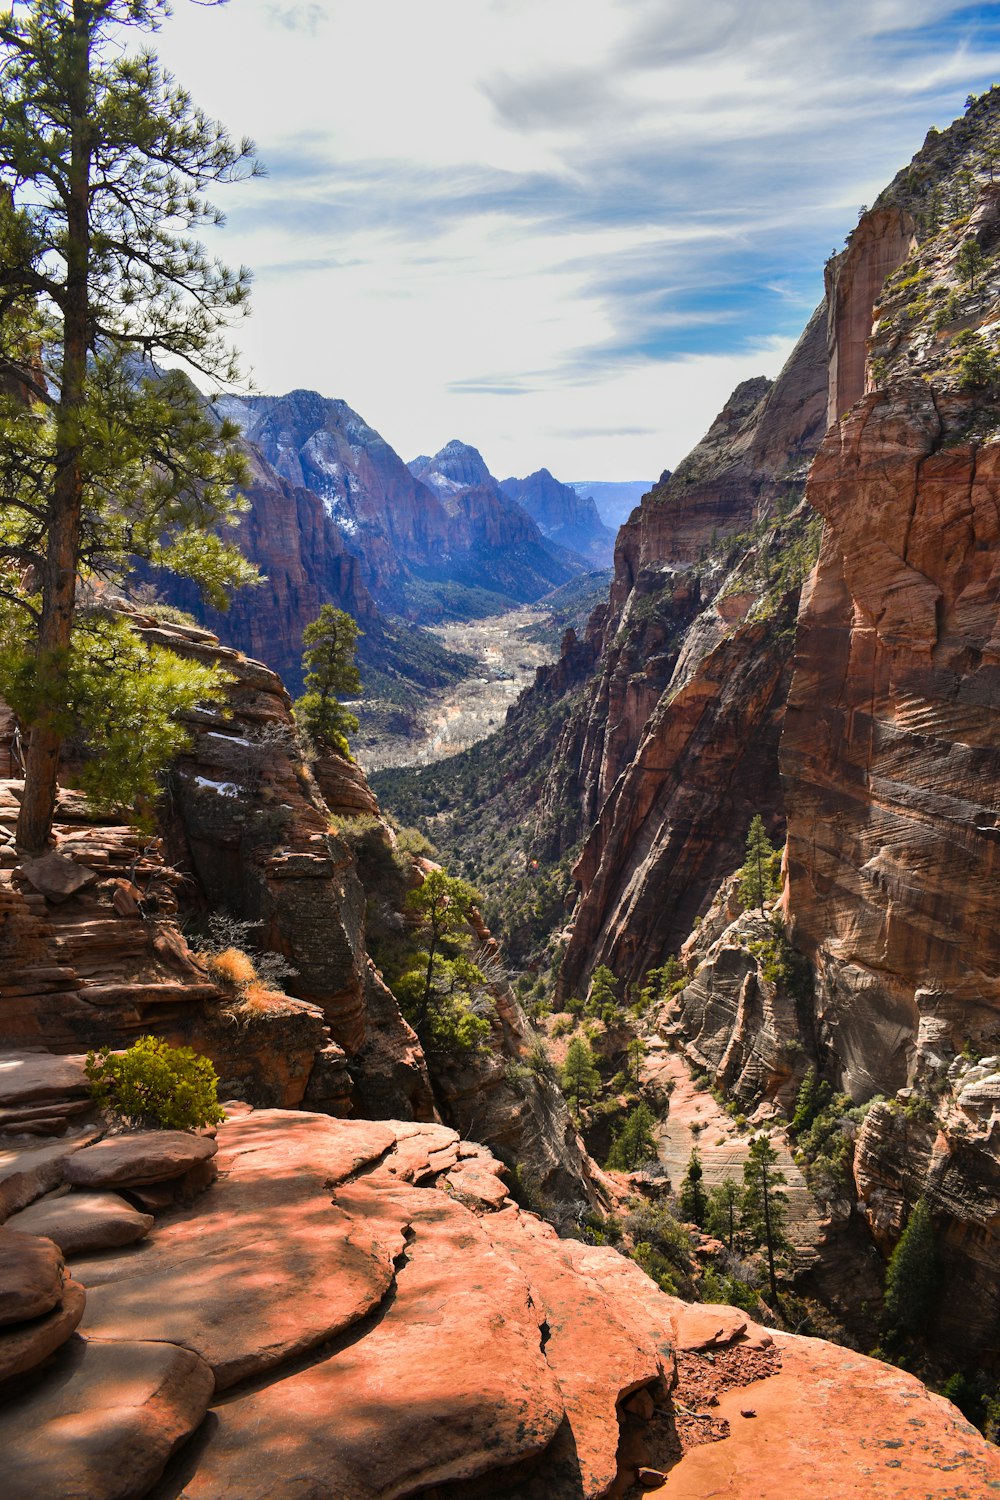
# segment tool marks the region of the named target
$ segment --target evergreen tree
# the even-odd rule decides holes
[[[641,1070],[646,1051],[646,1044],[640,1036],[630,1038],[625,1051],[625,1074],[638,1090],[641,1080]]]
[[[468,919],[480,896],[466,881],[450,876],[442,869],[434,869],[406,898],[407,907],[414,917],[416,940],[424,945],[408,952],[400,973],[392,975],[391,984],[407,1017],[427,1050],[447,1054],[458,1054],[479,1049],[489,1037],[491,1004],[486,977],[471,954],[473,936]]]
[[[787,1209],[787,1197],[781,1189],[787,1178],[776,1166],[779,1156],[766,1136],[761,1135],[752,1140],[744,1170],[744,1184],[741,1208],[741,1228],[755,1245],[761,1246],[766,1250],[771,1296],[777,1303],[778,1297],[775,1263],[776,1254],[790,1246],[784,1231]]]
[[[723,1182],[709,1189],[706,1216],[706,1228],[716,1237],[725,1241],[730,1251],[734,1250],[738,1213],[741,1195],[738,1184],[732,1178],[725,1178]]]
[[[220,381],[235,378],[232,356],[219,340],[222,327],[245,309],[249,278],[210,259],[189,232],[221,218],[204,196],[208,188],[257,171],[249,142],[235,143],[196,108],[149,52],[129,45],[129,29],[156,30],[167,0],[37,0],[0,12],[0,592],[9,614],[2,624],[6,677],[21,688],[21,704],[30,710],[30,740],[17,837],[23,850],[44,848],[51,827],[61,746],[74,716],[72,681],[79,580],[121,581],[136,556],[199,582],[215,604],[224,603],[226,589],[256,576],[236,549],[213,528],[235,519],[241,504],[232,493],[243,472],[233,425],[217,422],[188,379],[177,369],[161,375],[152,362],[162,355]],[[10,623],[11,610],[22,617],[20,632]]]
[[[936,1259],[933,1230],[929,1206],[925,1197],[921,1196],[913,1208],[901,1237],[891,1256],[887,1267],[884,1316],[886,1328],[895,1333],[913,1334],[919,1331],[932,1304],[936,1281]]]
[[[775,880],[772,872],[776,852],[768,837],[760,814],[754,814],[748,830],[746,844],[746,857],[740,871],[739,897],[746,907],[758,907],[760,915],[764,916],[764,902],[774,894]]]
[[[655,1119],[649,1106],[644,1102],[640,1102],[629,1112],[623,1125],[614,1140],[605,1165],[611,1170],[635,1171],[645,1163],[656,1160],[657,1154],[654,1131]]]
[[[976,238],[970,237],[964,241],[959,250],[956,262],[956,268],[962,279],[970,283],[970,289],[974,292],[976,276],[982,271],[985,264],[985,258],[982,250]]]
[[[705,1227],[707,1203],[705,1190],[703,1186],[703,1173],[698,1146],[693,1146],[678,1196],[678,1206],[681,1216],[701,1229]]]
[[[303,634],[305,680],[305,692],[295,705],[296,713],[312,736],[327,743],[345,755],[349,754],[346,736],[358,729],[358,719],[339,702],[339,695],[356,696],[361,690],[361,680],[355,661],[356,642],[361,633],[355,620],[348,613],[324,603],[318,617],[306,627]]]
[[[592,1101],[601,1089],[601,1078],[589,1043],[584,1037],[573,1037],[569,1044],[565,1061],[561,1073],[561,1083],[564,1094],[578,1114],[582,1104]]]
[[[598,965],[593,971],[587,1007],[587,1015],[601,1015],[609,1006],[613,1009],[617,1006],[618,996],[618,982],[612,971],[606,965]]]

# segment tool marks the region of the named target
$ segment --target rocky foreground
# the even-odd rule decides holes
[[[900,1371],[819,1341],[765,1331],[730,1307],[686,1305],[661,1293],[636,1265],[611,1249],[563,1239],[509,1198],[503,1168],[487,1151],[439,1124],[357,1120],[236,1105],[217,1133],[143,1132],[109,1137],[85,1120],[57,1139],[8,1136],[0,1157],[0,1433],[6,1500],[45,1496],[113,1500],[150,1495],[160,1500],[387,1500],[391,1497],[622,1497],[647,1492],[686,1497],[961,1497],[1000,1493],[1000,1455],[949,1404]],[[23,1053],[0,1057],[2,1102],[80,1097],[82,1059]]]

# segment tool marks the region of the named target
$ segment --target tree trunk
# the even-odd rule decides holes
[[[91,168],[88,111],[91,30],[94,23],[93,9],[83,0],[75,0],[72,49],[71,156],[68,181],[65,303],[63,307],[63,353],[60,394],[56,415],[56,474],[48,508],[46,554],[42,574],[42,600],[36,658],[43,708],[30,733],[23,794],[16,832],[17,847],[27,852],[38,852],[47,846],[58,792],[58,772],[63,735],[58,723],[68,696],[69,649],[76,604],[76,584],[81,542],[83,486],[79,421],[84,400],[89,336],[89,185]]]

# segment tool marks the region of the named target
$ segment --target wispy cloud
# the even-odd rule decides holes
[[[1000,77],[1000,6],[918,0],[603,0],[367,0],[291,6],[275,0],[241,0],[240,7],[182,7],[161,34],[169,62],[206,107],[257,138],[271,176],[230,193],[228,228],[212,248],[258,267],[257,312],[244,341],[263,388],[311,385],[347,399],[404,451],[432,451],[458,430],[504,472],[654,473],[683,456],[738,380],[761,369],[772,375],[821,294],[822,262],[889,178],[918,148],[930,124],[947,125],[966,97]]]

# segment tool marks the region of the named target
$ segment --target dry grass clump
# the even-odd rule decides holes
[[[240,949],[231,946],[218,953],[198,955],[206,964],[212,979],[226,988],[239,989],[255,982],[258,977],[257,969],[252,959]]]

